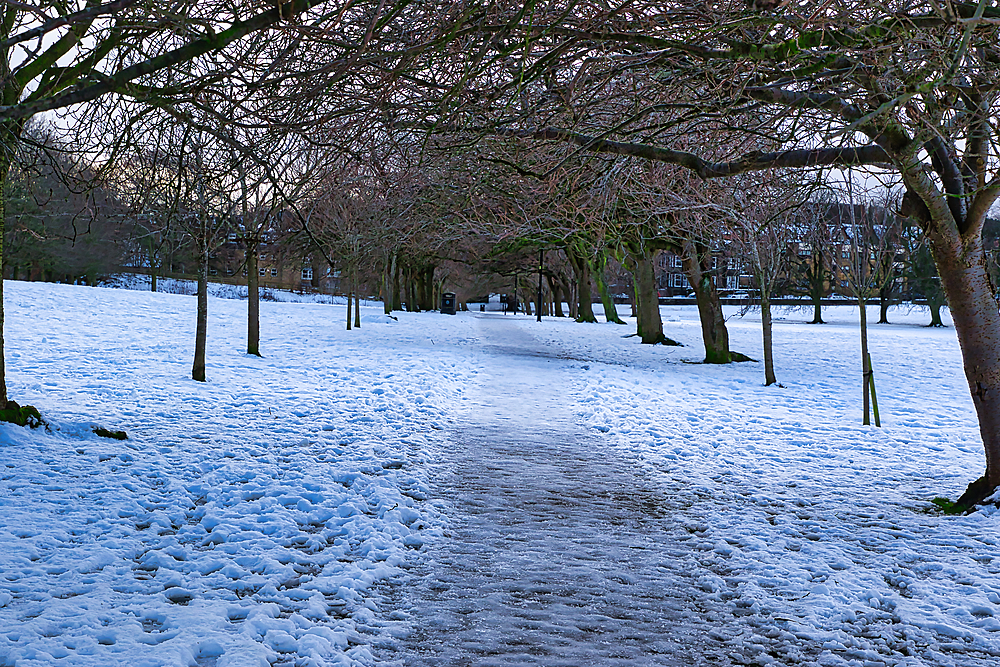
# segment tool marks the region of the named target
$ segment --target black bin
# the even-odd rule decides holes
[[[449,292],[442,293],[442,300],[440,312],[444,314],[456,315],[456,297],[455,293]]]

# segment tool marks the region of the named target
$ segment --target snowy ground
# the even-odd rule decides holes
[[[243,354],[245,302],[210,299],[208,384],[189,381],[195,300],[185,296],[34,283],[6,282],[8,381],[12,398],[38,406],[53,425],[50,433],[0,425],[0,640],[0,665],[374,665],[373,645],[395,641],[394,612],[376,590],[385,581],[404,582],[453,519],[428,482],[428,467],[448,444],[445,430],[468,410],[465,390],[484,372],[475,315],[400,314],[396,322],[367,307],[361,331],[343,331],[343,305],[262,303],[262,360]],[[642,465],[650,480],[687,495],[686,507],[675,519],[685,523],[705,618],[714,626],[710,638],[733,663],[849,665],[992,665],[1000,655],[1000,512],[991,508],[969,516],[943,517],[926,502],[937,494],[955,497],[983,468],[981,444],[952,329],[925,329],[926,312],[893,311],[893,325],[872,325],[870,338],[884,428],[861,427],[856,308],[826,308],[827,326],[807,325],[805,312],[783,311],[775,325],[776,367],[781,387],[763,388],[761,364],[703,366],[694,307],[664,307],[665,333],[689,345],[683,348],[641,346],[627,327],[517,318],[518,325],[556,353],[578,382],[565,399],[583,424]],[[760,359],[759,316],[730,319],[733,348]],[[126,442],[103,439],[90,432],[95,425],[129,432]]]
[[[210,299],[208,384],[190,382],[195,300],[191,297],[36,283],[8,282],[6,298],[9,389],[15,399],[38,406],[53,425],[53,433],[0,425],[0,665],[297,665],[368,664],[374,614],[367,590],[377,580],[403,576],[408,555],[441,531],[444,519],[428,496],[421,466],[447,422],[463,409],[462,385],[475,370],[459,344],[473,325],[470,320],[426,314],[401,325],[368,309],[361,330],[343,331],[343,306],[262,303],[262,359],[244,355],[245,302]],[[128,442],[100,438],[90,432],[93,425],[128,431]],[[433,336],[449,337],[452,347],[435,346]]]
[[[763,387],[762,363],[722,367],[688,363],[703,357],[694,309],[663,308],[666,334],[690,346],[682,348],[647,347],[621,337],[627,327],[552,322],[540,329],[525,318],[520,324],[576,360],[603,362],[589,364],[577,400],[583,420],[647,461],[653,473],[690,489],[692,549],[699,551],[706,609],[719,620],[715,635],[737,662],[790,664],[989,665],[1000,659],[1000,512],[991,507],[969,516],[942,516],[926,501],[941,494],[955,499],[983,469],[982,447],[953,329],[926,329],[927,311],[895,309],[888,325],[872,325],[869,335],[883,428],[861,427],[858,310],[851,307],[825,308],[826,326],[804,324],[812,312],[780,311],[775,327],[776,374],[785,387]],[[759,313],[729,320],[732,348],[761,359]],[[877,309],[871,308],[868,321],[877,321]]]

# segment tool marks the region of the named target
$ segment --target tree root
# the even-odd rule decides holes
[[[996,490],[998,485],[990,483],[984,475],[984,476],[970,483],[964,493],[952,506],[953,510],[947,513],[952,513],[963,512],[968,513],[975,510],[977,506],[983,504],[986,499],[993,495]]]
[[[644,340],[643,343],[656,345],[675,346],[682,347],[683,344],[664,335],[660,334],[656,339],[647,343]]]
[[[734,351],[730,351],[730,356],[731,362],[755,362],[758,361],[744,354]]]

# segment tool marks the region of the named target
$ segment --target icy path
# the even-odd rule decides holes
[[[414,631],[395,652],[381,657],[408,665],[696,665],[710,658],[693,628],[694,618],[688,593],[692,588],[681,544],[688,534],[671,519],[676,503],[644,479],[637,461],[621,457],[575,421],[567,406],[569,390],[581,373],[580,365],[557,358],[530,335],[502,318],[484,317],[478,320],[487,351],[478,405],[449,435],[453,446],[439,466],[435,489],[451,503],[455,524],[448,538],[433,547],[417,583],[398,604],[408,612]]]

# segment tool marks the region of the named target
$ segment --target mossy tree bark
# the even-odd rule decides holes
[[[595,279],[598,291],[604,310],[606,322],[620,324],[625,324],[618,314],[617,309],[612,296],[609,291],[606,278],[606,273],[608,261],[606,252],[602,249],[598,249],[596,257],[592,260],[591,267],[591,272]]]

